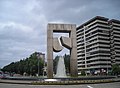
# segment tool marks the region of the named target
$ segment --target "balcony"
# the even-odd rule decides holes
[[[98,38],[97,34],[94,34],[86,38],[86,40],[88,42],[94,40]],[[95,35],[96,35],[96,36]],[[91,36],[92,36],[92,37]],[[91,38],[90,37],[91,37]]]
[[[99,48],[100,51],[110,51],[110,48],[106,49],[107,48]]]
[[[106,28],[110,28],[109,25],[105,24],[107,25],[99,24],[98,25],[98,26]]]
[[[83,46],[84,44],[84,42],[79,42],[81,43],[77,43],[77,47],[78,45]]]
[[[104,65],[106,66],[97,65],[99,66],[92,66],[88,67],[88,69],[97,68],[111,68],[111,65],[106,65],[108,66]]]
[[[80,32],[75,35],[79,36],[84,35],[84,31],[82,32]]]
[[[111,37],[107,37],[98,35],[98,38],[106,39],[109,40],[110,38]]]
[[[89,28],[87,33],[84,34],[86,35],[91,35],[91,33],[98,30],[98,28],[96,28],[92,27],[95,29],[91,29]],[[96,26],[97,26],[97,25],[96,24]]]
[[[99,40],[99,42],[108,43],[110,43],[110,41],[103,40]]]
[[[120,30],[120,27],[117,27],[113,26],[113,30],[116,29]]]
[[[110,45],[100,44],[99,45],[99,46],[108,47],[110,47]]]
[[[87,65],[98,64],[102,63],[103,64],[107,64],[105,65],[110,64],[111,64],[111,61],[97,61],[93,62],[87,63]]]
[[[86,53],[77,53],[78,57],[80,55],[84,55]]]
[[[115,23],[111,23],[115,26],[120,26],[120,24]]]
[[[98,57],[92,57],[94,58],[86,59],[86,61],[94,60],[97,60],[101,58]]]
[[[99,41],[95,39],[91,42],[88,41],[88,43],[86,43],[86,46],[90,46],[98,42]]]
[[[98,54],[93,54],[91,55],[85,57],[90,57],[100,55]]]

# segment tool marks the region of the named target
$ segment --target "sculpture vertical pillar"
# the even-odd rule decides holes
[[[72,47],[70,51],[70,72],[71,76],[76,77],[78,73],[77,66],[77,48],[76,35],[76,26],[74,25],[73,24],[70,35]]]
[[[50,26],[48,26],[47,35],[47,77],[49,78],[53,78],[53,31],[52,31]]]

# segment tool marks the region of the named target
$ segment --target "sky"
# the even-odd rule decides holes
[[[92,18],[96,16],[101,16],[106,17],[110,19],[115,19],[120,20],[120,0],[0,0],[0,67],[2,67],[12,62],[19,61],[19,60],[24,58],[29,57],[29,55],[35,52],[42,52],[46,54],[47,46],[47,34],[46,36],[47,28],[47,24],[50,23],[67,23],[75,24],[78,26]]]

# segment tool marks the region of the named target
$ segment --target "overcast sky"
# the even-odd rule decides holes
[[[46,44],[47,46],[46,38],[47,24],[52,22],[63,23],[73,23],[79,25],[85,22],[93,17],[97,16],[97,15],[106,17],[112,19],[116,19],[120,20],[120,0],[0,0],[0,67],[2,67],[14,61],[19,61],[20,59],[28,57],[31,54],[36,51],[46,53]]]

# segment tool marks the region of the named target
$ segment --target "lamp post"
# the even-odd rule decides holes
[[[38,77],[40,73],[40,58],[42,60],[43,58],[43,70],[42,68],[43,72],[43,77],[44,75],[44,70],[45,60],[44,62],[45,58],[44,54],[40,53],[37,54],[38,62]]]
[[[38,59],[40,59],[39,54],[37,54],[38,62],[38,77],[39,75],[40,70],[39,72],[39,67],[40,63],[39,65],[40,60]]]
[[[109,60],[107,60],[107,76],[108,74],[108,66]]]
[[[45,66],[45,55],[43,58],[43,76],[44,78],[44,74]]]
[[[39,53],[37,54],[38,62],[38,77],[40,73],[40,59],[43,58],[41,54]]]

